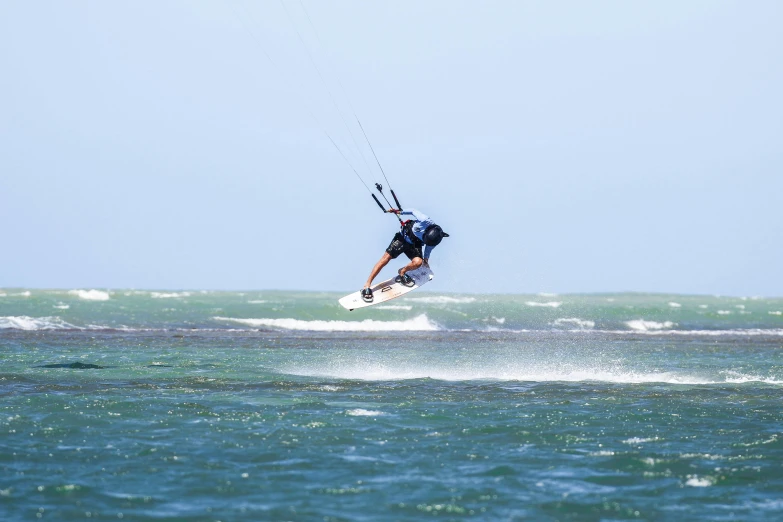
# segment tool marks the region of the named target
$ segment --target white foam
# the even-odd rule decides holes
[[[64,321],[58,317],[45,317],[37,318],[26,316],[7,316],[5,317],[0,317],[0,329],[15,329],[32,331],[37,330],[72,329],[76,327]]]
[[[683,306],[679,303],[675,302],[669,302],[668,305],[673,308],[680,308]]]
[[[679,458],[686,459],[695,459],[718,460],[731,460],[737,457],[727,457],[723,455],[717,455],[706,453],[684,453],[679,456]]]
[[[732,314],[732,311],[723,310],[719,310],[718,309],[717,314],[722,315],[728,315]]]
[[[363,321],[333,321],[315,320],[309,321],[290,318],[270,319],[265,318],[253,319],[214,317],[215,320],[235,322],[253,327],[260,327],[264,326],[292,330],[318,331],[436,331],[440,328],[430,321],[424,313],[412,319],[400,321],[381,321],[368,319]]]
[[[539,297],[549,297],[549,298],[558,296],[558,294],[554,293],[541,292],[537,294],[535,294]]]
[[[728,383],[734,383],[739,384],[753,382],[761,382],[761,383],[777,385],[783,384],[783,381],[773,378],[754,375],[742,374],[736,371],[728,370],[728,371],[720,372],[725,375],[725,381]]]
[[[440,296],[429,296],[431,297],[426,297],[404,298],[405,300],[427,304],[466,304],[475,302],[477,298],[471,297],[462,297]]]
[[[372,410],[368,410],[359,408],[356,409],[348,410],[347,409],[346,414],[353,416],[377,416],[384,415],[384,412]]]
[[[189,292],[150,292],[150,297],[158,299],[169,298],[175,298],[188,297],[192,294]]]
[[[543,302],[527,301],[525,304],[532,307],[546,307],[557,308],[561,306],[562,302],[551,301],[547,302]]]
[[[448,381],[490,380],[532,382],[605,382],[626,384],[659,383],[686,385],[721,384],[726,381],[716,381],[692,375],[663,372],[642,372],[619,370],[567,367],[557,368],[555,363],[532,366],[528,362],[510,365],[507,359],[494,363],[438,366],[408,356],[403,360],[380,360],[376,358],[364,360],[360,357],[354,360],[325,361],[321,365],[313,361],[305,366],[288,366],[279,370],[284,373],[312,377],[323,377],[353,380],[380,381],[389,381],[419,379],[431,379]]]
[[[654,330],[658,330],[671,329],[674,325],[674,323],[670,321],[661,322],[641,320],[632,320],[625,323],[632,330],[645,332]]]
[[[685,485],[693,487],[707,487],[711,486],[715,483],[715,479],[711,477],[699,477],[695,475],[689,475]]]
[[[396,310],[401,310],[408,311],[412,310],[413,306],[403,305],[380,305],[376,307],[377,309]]]
[[[639,444],[658,441],[659,439],[658,437],[646,438],[633,437],[622,441],[622,443],[634,445]]]
[[[747,329],[743,330],[737,329],[732,330],[638,330],[633,333],[657,336],[671,335],[669,336],[706,336],[710,337],[733,336],[769,336],[774,337],[783,336],[783,329]],[[606,333],[627,334],[627,331],[618,330],[616,331],[606,331]]]
[[[246,302],[249,304],[264,304],[268,302],[267,300],[250,300]]]
[[[768,314],[771,315],[775,315],[779,316],[783,315],[783,311],[769,311]]]
[[[70,305],[64,304],[60,303],[62,304],[53,305],[53,307],[59,309],[63,309],[65,310],[70,308]]]
[[[577,329],[582,330],[589,330],[594,328],[596,322],[589,320],[585,320],[578,318],[561,318],[554,321],[553,326],[571,326]]]
[[[110,299],[109,292],[92,289],[94,290],[70,290],[68,293],[70,294],[86,300],[105,301]]]

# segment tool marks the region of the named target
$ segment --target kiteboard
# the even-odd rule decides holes
[[[406,273],[414,280],[414,285],[408,287],[399,282],[395,281],[396,276],[386,281],[377,284],[372,287],[373,295],[373,301],[369,302],[365,302],[361,295],[361,291],[357,291],[344,297],[339,300],[340,305],[352,312],[355,309],[367,307],[383,303],[408,293],[422,286],[431,280],[435,276],[428,266],[424,265],[417,269]]]

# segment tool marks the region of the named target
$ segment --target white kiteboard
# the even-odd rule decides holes
[[[396,276],[386,281],[377,284],[372,287],[373,295],[373,302],[365,302],[361,295],[361,290],[348,295],[340,299],[339,302],[342,306],[350,311],[360,308],[367,307],[379,304],[401,296],[420,287],[430,281],[435,276],[428,266],[423,265],[419,268],[406,273],[413,279],[415,284],[409,287],[395,281]]]

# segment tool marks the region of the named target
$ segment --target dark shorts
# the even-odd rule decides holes
[[[401,234],[397,233],[385,251],[395,260],[401,253],[405,253],[408,258],[412,260],[416,257],[423,257],[421,246],[415,246],[405,241]]]

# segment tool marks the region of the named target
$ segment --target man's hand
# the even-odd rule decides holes
[[[400,212],[400,210],[391,208],[393,209],[391,209],[386,212],[397,214],[401,213]]]

